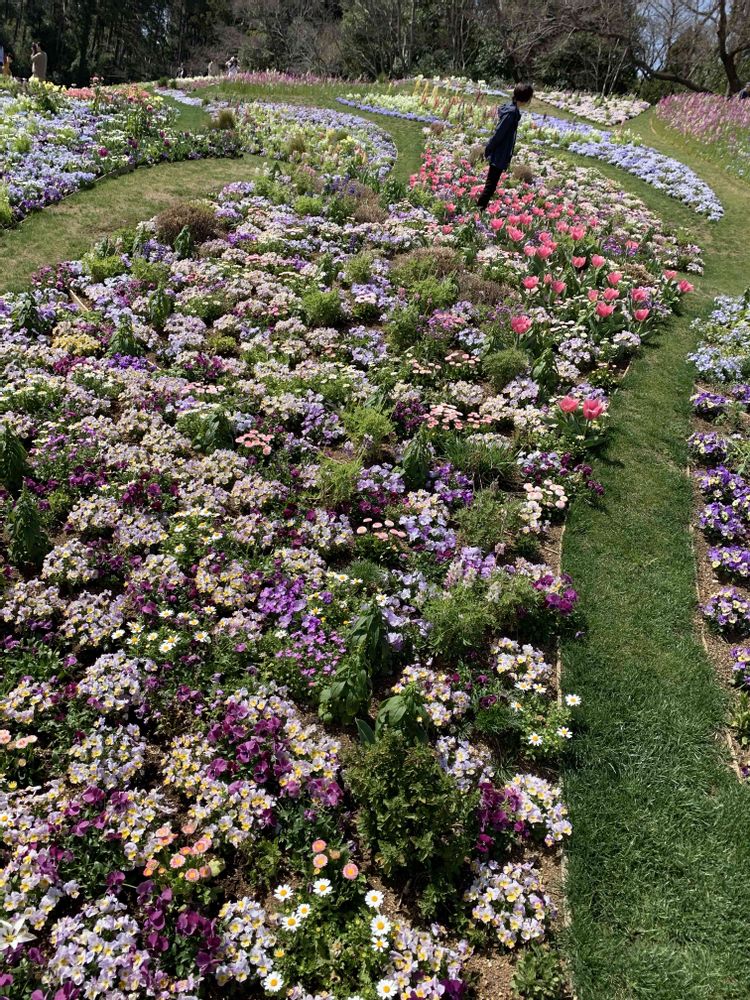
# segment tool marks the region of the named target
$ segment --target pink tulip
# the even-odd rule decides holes
[[[650,313],[649,309],[642,308],[634,310],[633,314],[636,321],[641,322],[646,320]]]
[[[584,256],[573,256],[572,259],[573,266],[577,269],[582,268],[586,263],[587,258]]]
[[[677,271],[673,270],[664,270],[663,273],[664,277],[668,280],[674,280],[677,275]]]
[[[601,318],[606,318],[612,315],[614,310],[614,306],[603,302],[599,302],[596,307],[596,314]]]
[[[575,412],[579,406],[579,400],[569,395],[564,396],[558,402],[559,407],[563,413],[567,414]]]
[[[534,289],[538,286],[539,282],[539,278],[536,276],[528,276],[522,279],[523,286],[528,290]]]
[[[643,302],[648,300],[650,294],[648,289],[639,287],[632,290],[631,295],[633,302]]]
[[[511,318],[511,328],[516,335],[522,335],[528,332],[528,331],[532,326],[532,321],[528,316],[522,315]]]
[[[551,286],[553,291],[558,295],[563,293],[566,288],[566,283],[560,279],[553,281]]]
[[[532,244],[526,244],[524,247],[524,254],[530,258],[536,256],[536,247]]]
[[[504,220],[499,218],[492,218],[489,223],[491,228],[496,232],[502,228],[504,224]]]
[[[582,409],[583,411],[584,418],[588,420],[595,420],[604,410],[604,406],[599,400],[591,398],[584,401]]]
[[[547,246],[542,246],[537,249],[537,256],[543,260],[548,259],[552,254],[554,252],[552,247],[545,245]]]
[[[589,301],[595,302],[599,299],[599,294],[598,290],[594,289],[589,289],[588,293],[587,293]]]
[[[574,241],[577,241],[581,239],[585,236],[586,231],[585,227],[580,225],[576,225],[571,228],[570,233],[571,236]]]
[[[608,274],[607,279],[611,286],[616,286],[621,281],[622,277],[622,273],[613,271]]]
[[[694,285],[687,280],[683,278],[678,284],[678,288],[681,293],[686,293],[690,292],[694,290]]]
[[[509,226],[507,229],[508,234],[513,241],[517,242],[524,238],[524,232],[520,229],[515,226]]]
[[[603,295],[604,299],[609,302],[613,301],[619,298],[619,290],[612,288],[608,288],[604,290]]]
[[[601,267],[605,262],[605,258],[598,254],[594,254],[591,258],[592,265],[596,268]]]

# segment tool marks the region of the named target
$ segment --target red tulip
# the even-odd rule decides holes
[[[511,328],[516,335],[524,335],[532,326],[532,321],[528,316],[522,315],[511,318]]]
[[[591,398],[584,401],[582,409],[583,411],[584,418],[588,420],[595,420],[604,410],[604,405],[599,400]]]

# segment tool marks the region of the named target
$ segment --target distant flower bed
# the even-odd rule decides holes
[[[28,93],[0,91],[0,226],[14,224],[34,210],[42,208],[91,183],[97,178],[146,164],[207,156],[237,155],[236,139],[226,133],[190,134],[174,129],[174,113],[164,107],[159,98],[138,87],[72,91],[73,96],[53,87],[35,86]]]
[[[662,99],[656,109],[657,116],[669,126],[682,134],[710,147],[722,157],[728,170],[741,177],[750,177],[750,101],[742,101],[712,94],[685,94],[670,95]]]
[[[702,536],[697,555],[706,572],[700,576],[702,607],[705,620],[722,641],[741,644],[722,646],[724,662],[731,663],[732,679],[741,691],[737,708],[731,719],[746,775],[750,777],[750,670],[750,478],[747,471],[750,452],[750,434],[747,421],[750,410],[750,296],[717,298],[709,318],[694,321],[702,339],[690,359],[697,369],[698,381],[692,401],[696,417],[696,429],[688,441],[702,503],[696,518]]]
[[[714,222],[723,216],[723,206],[714,192],[690,167],[647,146],[642,145],[626,133],[621,135],[581,123],[548,116],[531,114],[522,127],[528,140],[546,145],[562,146],[576,153],[598,159],[623,169],[681,202]]]
[[[617,125],[635,117],[650,107],[649,102],[639,99],[632,95],[606,95],[576,91],[554,90],[539,90],[535,92],[535,97],[544,102],[572,114],[581,116],[599,124],[607,126]]]
[[[362,118],[343,112],[294,104],[251,102],[240,105],[237,110],[239,135],[247,151],[282,159],[304,162],[329,176],[384,178],[391,169],[397,154],[396,147],[388,133]]]
[[[339,103],[365,111],[391,117],[421,122],[431,123],[443,121],[443,116],[426,114],[423,106],[419,99],[411,95],[402,94],[366,94],[361,96],[355,95],[349,95],[335,99]]]

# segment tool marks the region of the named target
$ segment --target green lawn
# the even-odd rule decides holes
[[[685,470],[693,371],[685,359],[697,340],[689,325],[693,315],[705,312],[716,293],[741,293],[749,279],[746,250],[750,236],[750,188],[690,152],[648,112],[636,124],[646,142],[688,163],[716,189],[727,212],[720,224],[705,223],[670,199],[608,167],[604,172],[618,177],[672,223],[688,227],[696,243],[706,248],[706,272],[687,316],[677,319],[632,367],[612,407],[613,440],[595,468],[607,491],[602,508],[575,508],[565,536],[564,564],[580,591],[587,622],[584,640],[566,643],[563,652],[565,688],[583,695],[587,728],[564,775],[574,830],[568,854],[568,899],[572,914],[569,942],[578,1000],[746,1000],[750,995],[750,949],[746,925],[750,907],[750,787],[738,784],[717,735],[725,719],[725,699],[694,631],[695,573],[689,530],[692,496]]]
[[[750,913],[750,788],[736,783],[717,735],[725,716],[725,699],[694,632],[695,594],[693,557],[690,540],[691,491],[685,468],[693,374],[685,358],[697,338],[689,323],[720,292],[739,293],[749,280],[750,186],[722,172],[704,153],[665,128],[650,111],[630,125],[649,144],[692,165],[716,190],[727,212],[716,225],[619,170],[577,157],[635,192],[663,218],[686,231],[705,250],[706,270],[685,316],[675,320],[632,367],[612,406],[612,438],[606,451],[594,464],[607,492],[601,508],[576,507],[565,535],[564,565],[581,592],[586,621],[584,637],[563,645],[564,689],[583,695],[586,728],[563,775],[575,831],[568,851],[570,927],[566,935],[578,1000],[746,1000],[750,997],[750,946],[746,927]],[[0,234],[0,289],[21,288],[39,265],[78,256],[100,235],[150,216],[179,197],[195,197],[254,174],[260,161],[247,157],[237,161],[201,161],[162,165],[104,182],[26,220],[18,229]],[[211,91],[218,97],[263,97],[335,107],[336,88],[253,88],[226,82]],[[418,167],[423,138],[420,124],[367,115],[392,133],[399,149],[396,174],[404,180]],[[206,127],[206,111],[181,107],[183,127]]]

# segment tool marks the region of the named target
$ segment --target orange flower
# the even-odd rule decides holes
[[[144,876],[148,878],[151,876],[158,866],[158,862],[153,858],[148,860],[145,867],[143,871]]]

